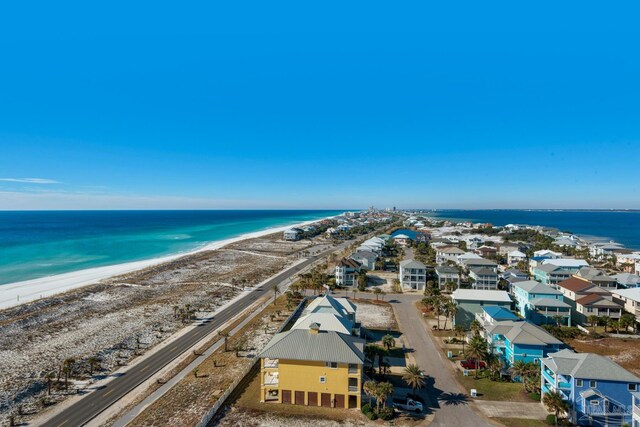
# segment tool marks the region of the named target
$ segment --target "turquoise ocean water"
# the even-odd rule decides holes
[[[257,211],[226,211],[0,211],[0,284],[8,283],[75,271],[88,268],[112,265],[190,251],[212,242],[234,237],[244,234],[340,214],[343,211]]]

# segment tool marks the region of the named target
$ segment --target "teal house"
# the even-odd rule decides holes
[[[571,326],[571,306],[564,302],[562,293],[556,289],[533,280],[512,283],[512,290],[516,305],[516,309],[520,316],[538,325],[547,324],[558,324]]]
[[[564,345],[561,341],[557,339],[543,329],[526,320],[518,319],[520,320],[509,320],[499,321],[486,327],[485,334],[489,347],[489,351],[498,356],[504,363],[506,368],[513,366],[515,362],[520,361],[527,363],[535,363],[539,364],[541,359],[552,353],[559,351]]]

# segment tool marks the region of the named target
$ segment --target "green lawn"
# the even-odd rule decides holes
[[[518,383],[499,381],[492,381],[487,378],[482,378],[483,373],[479,374],[480,378],[476,380],[473,375],[473,371],[469,371],[469,376],[465,377],[460,371],[457,375],[457,379],[469,395],[471,389],[476,389],[478,392],[478,399],[483,400],[506,401],[532,402],[524,391],[522,384]]]
[[[547,426],[546,422],[542,420],[525,419],[509,418],[493,418],[493,420],[497,421],[507,427],[536,427]]]

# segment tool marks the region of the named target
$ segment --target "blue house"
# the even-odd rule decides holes
[[[541,328],[526,320],[519,319],[517,320],[505,320],[496,322],[485,327],[485,337],[488,343],[490,351],[500,357],[505,364],[506,369],[512,366],[515,362],[520,361],[528,363],[540,363],[540,360],[545,357],[550,353],[554,353],[561,349],[564,344],[559,340]]]
[[[541,369],[541,390],[543,394],[553,391],[558,391],[569,404],[570,408],[568,415],[571,422],[578,425],[603,427],[608,426],[620,426],[626,423],[631,424],[634,400],[634,395],[640,386],[640,379],[611,360],[606,357],[590,353],[577,353],[567,349],[551,354],[542,360]]]
[[[522,317],[538,325],[547,324],[559,324],[571,326],[571,306],[563,301],[563,294],[556,289],[533,280],[529,280],[512,284],[512,292],[516,301],[516,309]]]

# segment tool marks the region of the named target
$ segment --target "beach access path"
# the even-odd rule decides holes
[[[102,388],[92,392],[52,417],[41,425],[47,427],[67,427],[84,425],[116,402],[183,353],[199,342],[205,337],[224,325],[237,315],[270,292],[275,284],[280,285],[306,268],[333,252],[343,250],[354,242],[349,240],[321,252],[279,273],[245,296],[222,310],[211,319],[211,321],[191,330],[167,346],[150,356],[146,361],[135,366],[122,375],[113,379]]]

